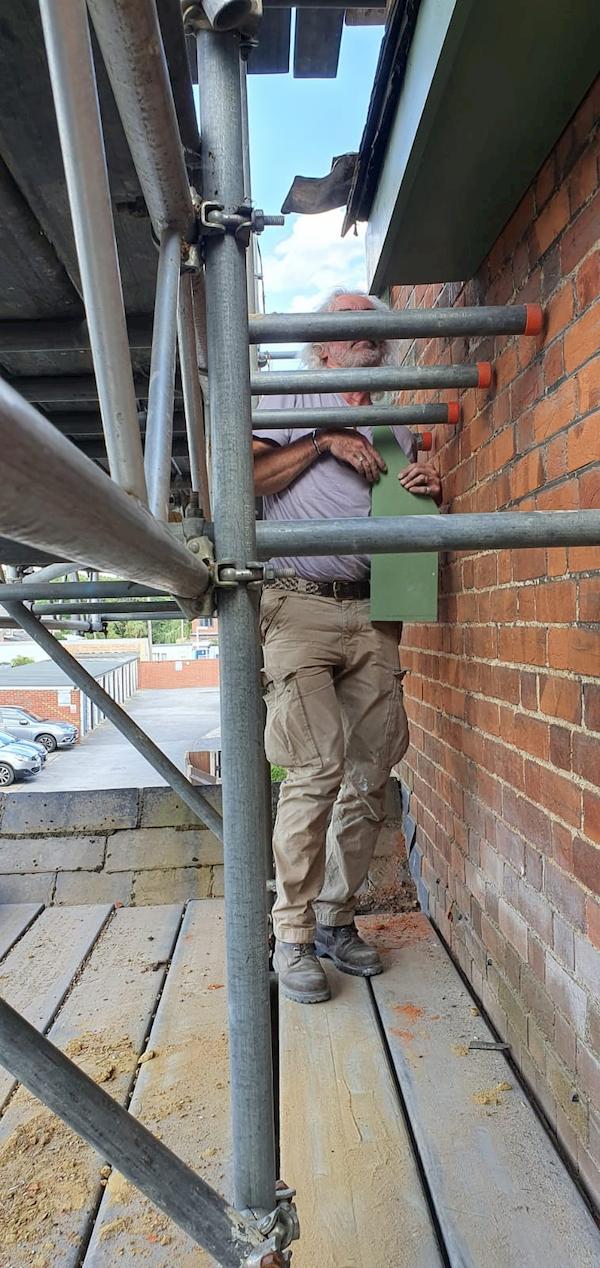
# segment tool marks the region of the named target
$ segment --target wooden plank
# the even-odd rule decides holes
[[[337,74],[344,17],[344,9],[309,9],[296,9],[294,52],[294,78],[335,78]]]
[[[0,994],[36,1028],[44,1032],[59,1008],[82,962],[90,951],[111,911],[111,905],[86,906],[47,908],[32,927],[11,951],[1,967],[0,978]],[[0,1110],[16,1085],[16,1081],[9,1072],[0,1067]]]
[[[50,1032],[51,1041],[102,1085],[113,1098],[124,1104],[131,1088],[151,1018],[181,921],[181,905],[127,908],[116,911],[101,936]],[[20,1086],[0,1122],[0,1262],[8,1263],[2,1252],[9,1253],[11,1268],[43,1268],[73,1268],[80,1261],[81,1245],[102,1195],[102,1158],[26,1090]]]
[[[223,904],[215,899],[189,903],[165,987],[147,1045],[156,1056],[141,1067],[130,1108],[134,1114],[231,1201],[229,1095]],[[207,1268],[215,1262],[116,1172],[109,1180],[84,1263],[84,1268],[109,1268],[122,1263],[167,1268]]]
[[[0,904],[0,958],[4,957],[32,923],[44,906],[40,903],[17,903],[15,904]]]
[[[248,74],[288,74],[289,68],[291,41],[291,9],[267,9],[263,14],[258,33],[258,45],[251,50],[248,60]]]
[[[438,552],[410,553],[374,555],[371,562],[371,619],[375,621],[437,621],[438,583]],[[374,432],[373,443],[384,459],[388,468],[372,490],[372,516],[396,516],[440,513],[432,498],[414,494],[404,488],[398,481],[398,473],[410,465],[410,461],[397,443],[391,429],[385,428]]]
[[[294,1268],[372,1268],[373,1264],[407,1268],[434,1268],[442,1263],[411,1147],[382,1044],[366,981],[339,974],[328,962],[327,971],[334,997],[329,1003],[307,1008],[280,998],[281,1173],[286,1182],[296,1187],[302,1235],[293,1256]]]
[[[600,1234],[582,1198],[502,1053],[467,1049],[471,1040],[493,1041],[493,1035],[483,1018],[476,1013],[472,1000],[445,949],[425,917],[418,914],[405,921],[405,936],[385,954],[386,972],[371,982],[414,1134],[433,1197],[452,1268],[541,1268],[564,1268],[568,1264],[591,1268],[600,1264]]]

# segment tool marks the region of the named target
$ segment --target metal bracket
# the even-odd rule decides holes
[[[244,248],[248,247],[251,233],[261,234],[267,226],[284,225],[285,219],[282,215],[267,216],[261,208],[254,208],[250,200],[246,200],[231,212],[225,211],[224,205],[216,201],[202,199],[195,195],[194,204],[197,220],[197,230],[199,239],[231,232]]]
[[[255,1221],[258,1229],[265,1239],[264,1243],[251,1252],[244,1262],[244,1268],[281,1268],[290,1263],[291,1253],[288,1249],[293,1241],[300,1237],[300,1227],[296,1208],[293,1201],[296,1191],[279,1181],[276,1188],[277,1204],[273,1211],[262,1216],[254,1212],[243,1212]]]

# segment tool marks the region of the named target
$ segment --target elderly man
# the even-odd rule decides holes
[[[378,953],[360,938],[354,922],[357,892],[365,881],[383,816],[384,789],[391,770],[408,746],[408,727],[403,701],[397,624],[370,623],[369,614],[369,558],[348,556],[281,559],[279,566],[294,573],[267,583],[263,589],[260,616],[267,712],[265,743],[267,758],[289,772],[281,790],[273,841],[277,876],[277,898],[273,913],[276,942],[274,963],[284,995],[301,1003],[315,1003],[330,998],[328,980],[318,957],[329,957],[341,971],[369,977],[383,970]],[[256,494],[262,495],[265,519],[289,520],[370,515],[370,489],[385,468],[368,428],[315,432],[301,428],[268,431],[268,417],[254,441]],[[309,363],[334,368],[377,366],[389,355],[386,345],[367,339],[322,343],[309,350]],[[406,489],[442,500],[439,477],[433,465],[415,462],[416,444],[412,434],[400,426],[393,428],[398,445],[413,460],[399,478]],[[368,393],[354,393],[262,398],[261,409],[369,405]],[[375,303],[364,294],[338,292],[324,307],[330,311],[371,309]]]

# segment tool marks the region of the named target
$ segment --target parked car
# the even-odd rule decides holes
[[[20,739],[16,740],[15,737],[8,732],[0,730],[0,749],[7,744],[17,744],[21,750],[31,755],[39,757],[42,765],[47,761],[48,752],[44,746],[34,741],[24,740]]]
[[[0,747],[0,788],[8,787],[17,779],[23,779],[39,774],[42,768],[41,758],[37,755],[25,752],[17,742],[13,742]]]
[[[3,729],[11,734],[12,738],[32,740],[43,745],[47,752],[52,752],[59,748],[71,748],[78,739],[78,729],[74,725],[60,721],[39,718],[31,712],[16,706],[3,706],[0,710],[0,724]]]

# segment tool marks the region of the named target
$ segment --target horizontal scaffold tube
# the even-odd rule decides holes
[[[187,599],[195,598],[206,590],[210,576],[206,565],[175,540],[166,526],[159,523],[132,497],[128,495],[7,384],[0,379],[0,452],[2,456],[2,496],[0,500],[0,534],[100,572],[113,573]]]
[[[95,1149],[97,1153],[138,1188],[197,1243],[208,1251],[212,1261],[226,1268],[242,1268],[253,1248],[260,1244],[260,1237],[224,1200],[221,1196],[111,1096],[4,1000],[0,1000],[0,1063],[21,1083]]]
[[[476,387],[481,389],[491,385],[492,369],[490,362],[481,362],[474,365],[430,366],[426,367],[389,365],[370,368],[265,372],[253,375],[251,381],[251,390],[254,395],[300,395],[307,393],[321,394],[364,391],[371,392],[429,389],[433,390]]]
[[[368,310],[297,313],[274,313],[250,317],[250,342],[262,344],[269,340],[275,342],[357,340],[366,338],[378,340],[467,335],[540,334],[543,322],[542,311],[538,304],[509,306],[411,309],[394,311]]]
[[[457,424],[459,417],[459,407],[457,401],[447,404],[431,404],[395,407],[391,406],[345,406],[327,409],[255,410],[252,416],[253,430],[298,428],[341,429],[348,427],[377,427],[399,425],[407,426],[429,424]]]
[[[167,227],[176,229],[185,237],[191,237],[194,227],[193,205],[185,165],[178,123],[155,0],[88,0],[88,6],[146,204],[157,236]]]
[[[38,574],[33,573],[21,583],[7,583],[2,588],[2,598],[6,600],[29,602],[40,600],[60,600],[91,599],[107,600],[114,599],[164,598],[166,592],[131,582],[116,581],[60,582],[55,583],[37,579]],[[72,571],[74,566],[52,565],[64,570],[68,567]]]
[[[259,522],[256,527],[259,558],[330,555],[404,553],[430,551],[481,550],[543,546],[600,545],[600,510],[581,511],[529,512],[505,512],[432,516],[425,515],[383,518],[349,518],[334,520]]]
[[[35,615],[43,617],[80,614],[84,616],[100,614],[107,620],[132,619],[147,620],[149,613],[155,617],[169,619],[173,617],[182,620],[182,612],[173,600],[169,601],[148,603],[116,603],[111,606],[105,602],[95,600],[89,601],[76,601],[55,604],[35,603],[32,609]],[[0,589],[0,598],[4,597]]]
[[[200,787],[193,785],[179,769],[81,663],[43,626],[38,618],[25,605],[16,603],[5,603],[4,607],[9,617],[17,622],[73,682],[99,709],[163,778],[189,808],[221,839],[223,830],[221,814],[206,797]],[[0,586],[0,600],[4,588]]]

